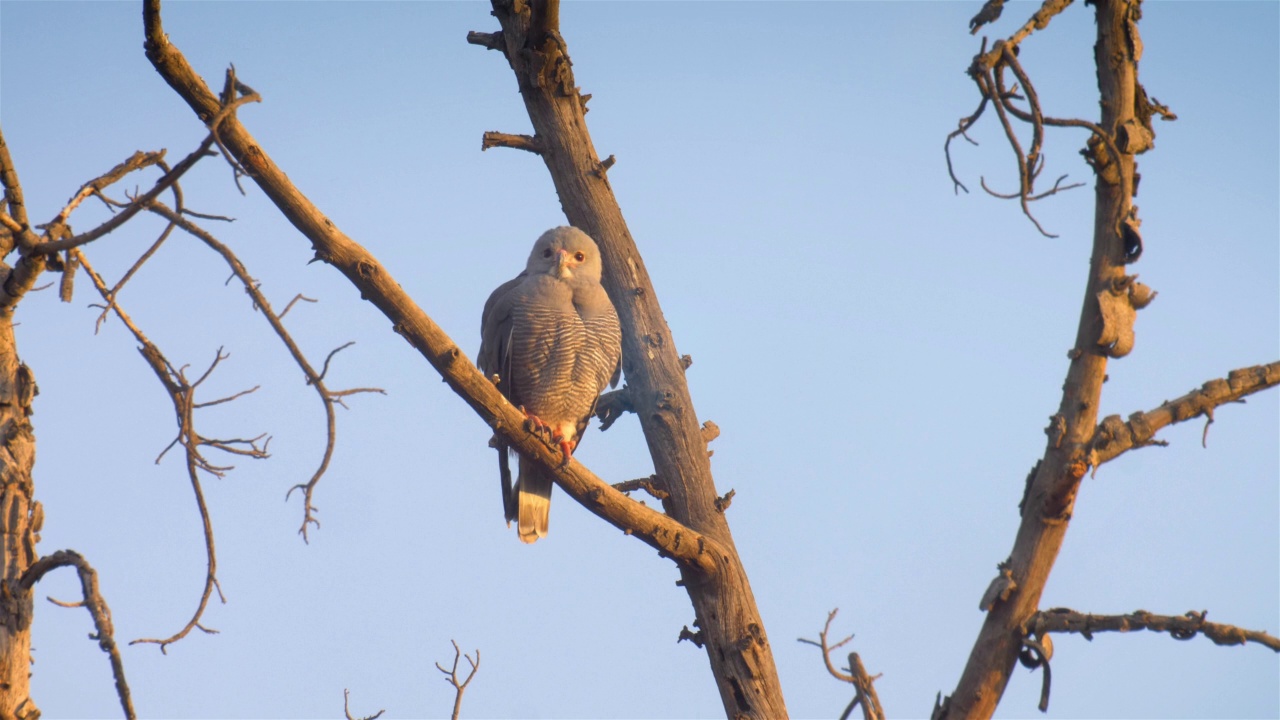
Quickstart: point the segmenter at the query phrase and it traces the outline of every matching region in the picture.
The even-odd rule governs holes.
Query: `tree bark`
[[[1040,598],[1065,536],[1081,479],[1086,473],[1108,359],[1109,348],[1099,344],[1104,325],[1098,294],[1112,290],[1125,276],[1126,251],[1124,233],[1130,215],[1136,165],[1134,155],[1150,146],[1146,143],[1115,143],[1121,154],[1114,159],[1104,143],[1091,143],[1091,160],[1096,172],[1093,250],[1076,339],[1058,413],[1051,420],[1047,447],[1028,488],[1014,548],[1007,562],[1008,585],[994,598],[958,686],[941,711],[945,718],[990,718],[996,709],[1022,647],[1025,625],[1038,610]],[[1095,57],[1101,98],[1101,128],[1114,139],[1136,126],[1137,60],[1142,48],[1137,33],[1140,0],[1097,0]]]
[[[35,440],[30,420],[32,400],[37,391],[33,375],[19,359],[13,329],[14,307],[44,268],[45,256],[22,253],[12,269],[1,261],[0,304],[0,718],[38,717],[39,711],[30,699],[31,627],[33,616],[32,590],[19,581],[36,558],[35,546],[42,521],[42,509],[34,499],[33,469],[35,454]],[[0,257],[10,257],[22,242],[32,242],[22,189],[4,138],[0,133],[0,183],[8,216],[24,229],[0,231]]]
[[[36,559],[35,550],[41,516],[39,504],[33,501],[34,486],[32,474],[35,454],[35,439],[29,419],[31,399],[35,391],[34,377],[18,358],[13,330],[12,310],[0,313],[0,718],[38,717],[38,711],[30,698],[31,644],[30,630],[33,618],[33,591],[19,580]]]
[[[604,260],[603,281],[623,324],[623,356],[627,384],[662,486],[671,496],[663,501],[664,510],[682,524],[715,540],[721,548],[714,573],[683,571],[683,583],[693,604],[700,633],[728,717],[784,718],[787,713],[771,650],[746,574],[736,551],[724,514],[715,507],[717,496],[706,446],[685,380],[683,367],[643,262],[609,184],[606,172],[613,161],[600,162],[585,123],[587,97],[576,87],[564,39],[559,35],[557,0],[519,1],[493,0],[494,13],[502,27],[500,48],[511,64],[535,132],[535,144],[550,173],[567,220],[598,241]]]

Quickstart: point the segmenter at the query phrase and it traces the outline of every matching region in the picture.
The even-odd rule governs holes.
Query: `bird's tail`
[[[552,476],[535,463],[521,456],[519,460],[519,472],[514,491],[514,517],[509,516],[507,521],[516,520],[519,538],[522,542],[532,543],[545,536],[548,530],[550,502],[553,484]]]

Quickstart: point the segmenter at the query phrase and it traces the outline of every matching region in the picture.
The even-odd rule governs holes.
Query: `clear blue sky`
[[[873,673],[890,716],[927,717],[937,691],[951,692],[982,620],[977,601],[1013,542],[1024,476],[1043,450],[1046,420],[1056,409],[1085,281],[1092,217],[1089,187],[1039,203],[1036,213],[1058,239],[1042,238],[1014,205],[981,194],[978,178],[1007,191],[1017,179],[994,117],[955,150],[956,169],[975,194],[954,195],[942,154],[943,137],[978,100],[964,70],[979,46],[966,24],[981,2],[940,3],[565,3],[561,20],[599,154],[618,157],[609,177],[646,260],[680,351],[695,359],[688,374],[699,417],[721,425],[712,465],[720,491],[737,490],[728,518],[754,587],[794,717],[835,717],[851,696],[796,637],[815,637],[831,607]],[[207,436],[271,433],[273,457],[207,482],[226,600],[204,616],[219,635],[196,634],[169,648],[123,648],[137,709],[146,717],[340,717],[346,687],[356,712],[398,718],[448,715],[453,695],[432,664],[452,658],[451,637],[484,659],[464,702],[465,717],[716,717],[722,712],[703,652],[675,638],[694,615],[673,566],[557,493],[549,538],[527,548],[503,525],[489,431],[333,269],[310,260],[309,245],[252,186],[240,197],[224,163],[208,159],[183,182],[189,208],[238,218],[210,228],[237,250],[278,307],[300,292],[321,302],[293,309],[286,321],[314,360],[352,339],[329,373],[333,386],[383,386],[388,396],[356,396],[339,416],[339,449],[316,497],[323,526],[302,544],[300,503],[284,492],[311,475],[323,445],[320,404],[216,256],[176,235],[121,295],[121,302],[175,363],[204,368],[219,346],[230,351],[206,398],[261,384],[258,393],[201,417]],[[535,236],[564,219],[542,162],[516,150],[479,151],[483,131],[529,132],[513,76],[500,54],[465,44],[466,31],[497,29],[485,3],[173,2],[164,9],[167,33],[215,87],[229,63],[265,100],[239,114],[269,153],[339,226],[368,248],[469,353],[479,346],[479,312],[490,289],[517,272]],[[1136,350],[1110,366],[1102,413],[1131,414],[1280,353],[1280,4],[1273,2],[1147,2],[1141,80],[1180,120],[1158,124],[1155,149],[1140,159],[1144,258],[1132,269],[1161,294],[1138,318]],[[167,399],[117,320],[94,336],[91,287],[81,278],[74,304],[60,304],[53,289],[28,298],[17,313],[19,350],[38,378],[36,493],[47,509],[41,551],[76,548],[97,567],[121,642],[175,632],[194,609],[205,573],[199,521],[179,457],[152,462],[175,433]],[[1162,433],[1172,446],[1132,452],[1085,481],[1065,546],[1042,602],[1096,613],[1208,611],[1213,620],[1280,632],[1280,408],[1275,391],[1220,410],[1203,449],[1199,422]],[[139,2],[2,2],[0,8],[0,118],[36,221],[51,218],[80,185],[140,149],[186,155],[205,130],[144,60]],[[1269,717],[1280,715],[1280,662],[1271,651],[1141,634],[1058,639],[1050,718]],[[42,597],[78,598],[73,575],[59,570],[38,587],[33,694],[48,719],[117,715],[109,668],[84,610],[56,608]],[[1093,10],[1077,2],[1021,52],[1050,115],[1094,117]],[[652,472],[632,416],[584,444],[579,459],[611,482]],[[148,220],[87,247],[90,260],[113,279],[152,241],[160,225]],[[1087,138],[1069,129],[1051,134],[1045,176],[1093,181],[1077,152]],[[1034,717],[1041,677],[1017,668],[1000,716]],[[1015,1],[987,35],[1009,34],[1037,5]],[[105,217],[91,202],[71,222],[85,230]]]

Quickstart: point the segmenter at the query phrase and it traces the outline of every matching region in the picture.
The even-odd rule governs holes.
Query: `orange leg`
[[[526,432],[542,435],[543,434],[550,434],[551,430],[550,426],[535,415],[527,411],[523,405],[518,408],[526,416],[525,427]]]

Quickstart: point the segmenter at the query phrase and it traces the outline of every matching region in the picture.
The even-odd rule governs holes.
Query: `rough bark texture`
[[[31,647],[30,629],[33,618],[32,590],[20,584],[20,579],[36,558],[35,551],[40,517],[39,504],[33,501],[33,468],[35,452],[35,441],[29,417],[31,400],[35,390],[34,380],[29,369],[18,358],[12,326],[12,310],[0,313],[0,718],[33,717],[39,714],[30,699]]]
[[[1046,581],[1063,542],[1081,479],[1086,475],[1109,349],[1098,342],[1104,328],[1097,294],[1109,291],[1124,278],[1125,242],[1121,235],[1130,212],[1135,168],[1134,153],[1147,148],[1120,143],[1121,156],[1113,159],[1102,144],[1091,144],[1096,175],[1096,202],[1093,249],[1077,335],[1058,413],[1051,420],[1047,447],[1028,488],[1021,524],[1007,566],[1007,578],[992,604],[955,692],[941,710],[946,718],[991,718],[1006,686],[1022,645],[1025,624],[1036,614]],[[1097,39],[1095,54],[1101,99],[1101,128],[1114,138],[1135,124],[1136,62],[1141,46],[1137,36],[1138,2],[1127,0],[1097,0]]]
[[[671,496],[662,502],[665,510],[680,523],[715,540],[722,549],[714,574],[684,572],[684,583],[696,611],[696,619],[728,717],[785,718],[786,710],[770,647],[744,569],[737,554],[724,514],[716,509],[716,494],[706,447],[684,377],[683,366],[644,265],[606,176],[611,161],[599,161],[584,119],[587,97],[576,87],[564,40],[558,33],[556,2],[493,2],[494,14],[502,25],[501,50],[510,62],[535,131],[535,140],[550,173],[567,219],[599,242],[604,260],[604,284],[622,320],[624,365],[627,383],[659,478]]]
[[[22,253],[12,269],[0,261],[0,340],[0,718],[35,717],[40,713],[29,697],[31,665],[30,629],[33,618],[32,590],[19,581],[36,558],[35,546],[43,517],[39,503],[34,501],[33,469],[35,454],[35,441],[30,421],[31,403],[37,390],[32,372],[19,359],[13,329],[13,309],[44,268],[45,256]],[[0,178],[7,215],[24,230],[0,229],[0,258],[11,258],[21,241],[32,242],[22,190],[4,138],[0,133]]]

